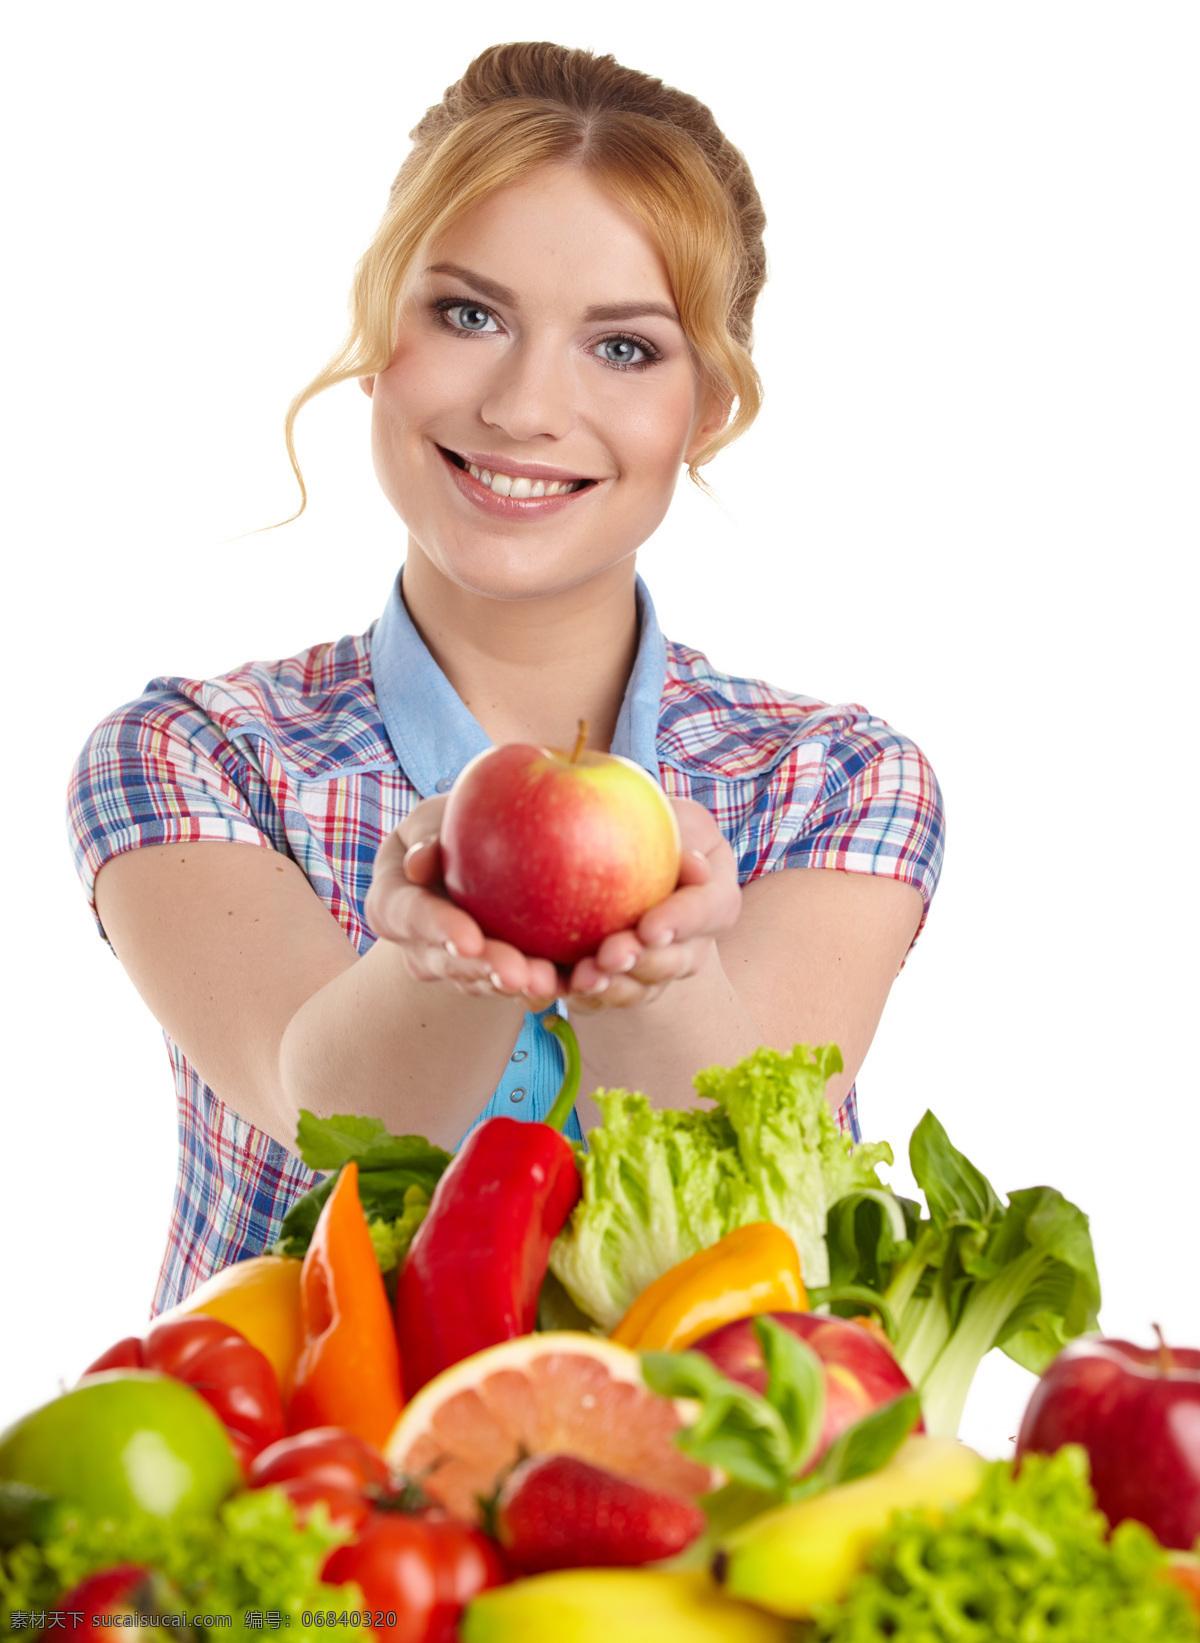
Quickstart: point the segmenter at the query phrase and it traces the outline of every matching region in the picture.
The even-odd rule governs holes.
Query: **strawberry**
[[[514,1566],[529,1574],[561,1568],[639,1565],[676,1555],[701,1534],[707,1524],[704,1512],[692,1501],[667,1492],[651,1490],[571,1456],[549,1454],[532,1457],[515,1466],[498,1494],[494,1512],[494,1533]]]

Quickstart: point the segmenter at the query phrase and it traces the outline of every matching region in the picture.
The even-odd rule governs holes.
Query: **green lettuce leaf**
[[[746,1189],[739,1204],[740,1223],[759,1220],[774,1222],[789,1232],[800,1254],[805,1284],[825,1285],[829,1276],[825,1234],[828,1206],[857,1188],[879,1187],[876,1167],[894,1161],[887,1142],[852,1145],[839,1129],[823,1093],[828,1079],[843,1069],[842,1058],[836,1044],[816,1048],[796,1044],[790,1056],[762,1047],[730,1069],[712,1067],[696,1075],[697,1093],[720,1104],[734,1130]]]
[[[341,1168],[353,1159],[358,1165],[360,1202],[369,1225],[382,1272],[395,1271],[423,1215],[438,1181],[452,1155],[419,1136],[393,1136],[378,1117],[335,1116],[322,1120],[302,1108],[297,1131],[297,1152],[312,1170],[333,1171],[296,1200],[285,1215],[273,1253],[301,1258],[306,1252],[324,1204],[332,1192]]]
[[[1200,1624],[1186,1597],[1161,1579],[1168,1557],[1146,1528],[1127,1520],[1110,1535],[1088,1487],[1086,1455],[1080,1448],[1066,1447],[1049,1457],[1026,1455],[1018,1475],[1006,1461],[989,1466],[977,1496],[948,1512],[914,1511],[898,1513],[870,1551],[867,1569],[854,1580],[844,1602],[819,1608],[813,1643],[873,1643],[882,1637],[904,1643],[1085,1643],[1197,1643]]]
[[[829,1267],[824,1238],[827,1210],[836,1199],[857,1188],[880,1187],[875,1167],[893,1157],[886,1143],[854,1147],[839,1131],[823,1097],[826,1079],[842,1065],[835,1045],[816,1050],[798,1044],[790,1055],[762,1048],[733,1068],[712,1067],[696,1076],[697,1093],[717,1104],[711,1109],[655,1110],[643,1095],[622,1090],[595,1093],[604,1123],[589,1133],[587,1154],[581,1160],[583,1196],[551,1251],[550,1267],[579,1309],[611,1331],[639,1293],[668,1269],[742,1225],[766,1220],[784,1227],[796,1242],[806,1283],[825,1284]]]

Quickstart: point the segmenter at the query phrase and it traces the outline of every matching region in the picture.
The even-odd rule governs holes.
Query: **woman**
[[[753,420],[760,392],[748,351],[753,304],[763,279],[762,211],[745,163],[698,102],[606,59],[550,45],[507,45],[485,52],[418,127],[380,228],[357,273],[351,338],[289,412],[328,385],[355,377],[371,398],[375,471],[408,532],[407,554],[386,610],[368,633],[208,681],[161,679],[99,726],[82,754],[70,797],[80,867],[102,929],[168,1035],[180,1101],[181,1163],[171,1235],[154,1306],[167,1306],[215,1269],[269,1244],[286,1207],[314,1178],[291,1153],[299,1110],[367,1113],[452,1146],[483,1112],[537,1118],[558,1085],[558,1055],[537,1017],[562,1002],[581,1040],[585,1089],[625,1084],[682,1105],[697,1067],[736,1060],[760,1043],[838,1042],[846,1071],[828,1090],[843,1127],[856,1133],[852,1082],[937,881],[942,832],[936,782],[916,748],[860,708],[834,708],[716,672],[700,654],[662,639],[635,554],[665,514],[682,466],[697,470]],[[581,718],[594,746],[633,757],[663,782],[679,817],[685,857],[677,891],[568,974],[486,937],[440,890],[438,828],[445,793],[468,758],[494,741],[569,746]]]

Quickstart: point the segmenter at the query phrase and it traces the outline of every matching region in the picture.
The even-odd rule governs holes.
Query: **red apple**
[[[1092,1336],[1075,1339],[1053,1361],[1034,1389],[1020,1428],[1016,1451],[1018,1458],[1028,1452],[1050,1453],[1067,1443],[1081,1444],[1088,1452],[1097,1502],[1113,1526],[1130,1517],[1148,1526],[1164,1546],[1189,1550],[1200,1533],[1200,1350],[1167,1348],[1165,1344],[1145,1349],[1125,1341]]]
[[[821,1432],[809,1464],[814,1464],[839,1434],[874,1409],[913,1389],[881,1332],[862,1320],[847,1320],[815,1313],[775,1312],[768,1315],[805,1341],[822,1362],[825,1375],[826,1405]],[[726,1325],[693,1343],[691,1350],[704,1353],[726,1377],[764,1394],[768,1377],[762,1351],[753,1329],[754,1317],[747,1317]]]
[[[461,772],[450,793],[441,826],[444,881],[451,898],[473,916],[487,935],[510,943],[524,953],[567,966],[596,951],[605,936],[630,927],[677,886],[680,862],[680,835],[673,811],[659,784],[643,768],[622,757],[583,749],[584,727],[573,753],[510,743],[479,754]]]

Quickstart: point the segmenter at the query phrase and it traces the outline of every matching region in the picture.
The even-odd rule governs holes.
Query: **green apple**
[[[125,1518],[144,1515],[166,1520],[177,1516],[210,1514],[243,1480],[225,1427],[202,1397],[181,1381],[149,1371],[115,1370],[86,1377],[77,1387],[21,1418],[0,1435],[0,1484],[24,1485],[94,1518]]]

